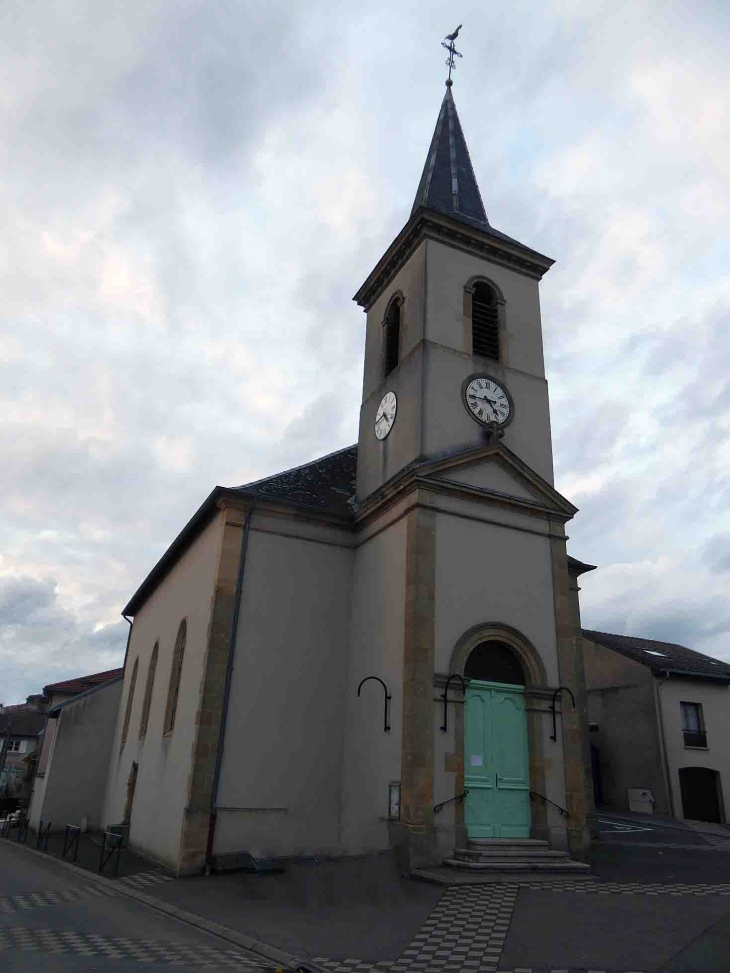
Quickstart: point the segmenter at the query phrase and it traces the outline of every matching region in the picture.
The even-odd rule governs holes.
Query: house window
[[[15,739],[17,740],[10,740],[7,746],[7,752],[14,752],[19,753],[24,751],[21,747],[22,740]]]
[[[186,641],[187,626],[184,618],[179,627],[174,649],[164,727],[164,734],[169,734],[173,732],[175,721]]]
[[[383,373],[385,377],[393,371],[399,364],[401,320],[401,303],[398,298],[394,298],[389,305],[384,322],[384,366]]]
[[[692,747],[707,748],[707,742],[703,716],[702,705],[697,703],[689,702],[680,702],[681,709],[684,743],[686,747]]]
[[[474,285],[472,296],[472,354],[487,357],[498,361],[500,357],[499,312],[498,299],[495,291],[487,282],[479,281]]]
[[[138,659],[136,659],[133,668],[127,700],[121,738],[120,750],[123,749],[126,742],[130,719],[136,684],[138,669]]]
[[[146,734],[148,725],[152,696],[157,663],[159,642],[156,642],[153,649],[149,665],[141,718],[140,722],[139,737],[141,740]]]

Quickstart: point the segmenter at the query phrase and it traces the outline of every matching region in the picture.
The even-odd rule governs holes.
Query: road
[[[40,968],[46,973],[116,973],[164,971],[168,973],[203,973],[207,970],[249,972],[275,968],[264,960],[224,940],[164,914],[114,891],[101,890],[91,876],[79,875],[64,868],[52,859],[32,854],[8,840],[0,840],[0,969],[14,973],[36,973]]]

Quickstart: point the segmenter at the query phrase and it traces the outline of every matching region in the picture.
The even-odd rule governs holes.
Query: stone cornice
[[[511,242],[489,232],[433,211],[420,208],[412,217],[398,235],[353,298],[359,305],[368,310],[421,242],[426,239],[431,239],[484,258],[537,280],[553,265],[553,260],[515,242]]]
[[[423,459],[416,460],[404,468],[356,508],[356,522],[359,528],[400,498],[418,489],[428,492],[515,509],[531,516],[554,521],[564,524],[573,517],[578,510],[551,486],[540,478],[502,444],[474,450],[457,457],[446,457],[442,461],[425,463]],[[475,462],[492,456],[502,466],[515,472],[518,480],[522,479],[542,495],[543,499],[530,500],[520,497],[439,477],[434,475],[443,469],[471,465]]]

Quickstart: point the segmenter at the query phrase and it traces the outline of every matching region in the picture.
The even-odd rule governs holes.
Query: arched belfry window
[[[120,745],[120,751],[124,748],[126,742],[129,726],[136,685],[138,670],[138,659],[135,659],[131,677],[125,712]]]
[[[158,654],[159,642],[155,642],[150,661],[148,671],[139,730],[139,739],[143,738],[146,734],[148,725],[150,710],[156,670]]]
[[[396,296],[391,302],[387,310],[384,321],[384,361],[383,376],[385,377],[393,371],[399,364],[400,354],[401,312],[402,298]]]
[[[180,685],[186,640],[187,625],[184,618],[179,627],[174,648],[167,703],[163,734],[169,734],[173,732],[178,702]]]
[[[478,281],[473,285],[472,296],[472,353],[499,361],[500,357],[499,298],[494,288],[489,284],[483,281]]]

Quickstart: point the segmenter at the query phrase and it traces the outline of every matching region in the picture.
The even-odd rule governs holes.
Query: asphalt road
[[[52,859],[32,855],[8,840],[0,840],[0,969],[14,973],[36,973],[40,968],[46,973],[108,973],[150,973],[164,970],[168,973],[202,973],[207,970],[253,973],[268,968],[264,960],[228,942],[114,892],[101,891],[99,886],[63,868]]]

